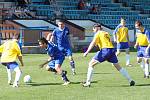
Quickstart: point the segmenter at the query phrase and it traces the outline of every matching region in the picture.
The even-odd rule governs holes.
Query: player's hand
[[[85,57],[87,56],[88,52],[86,52],[82,55]]]

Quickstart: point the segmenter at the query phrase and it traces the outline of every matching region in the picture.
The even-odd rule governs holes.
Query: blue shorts
[[[118,63],[118,60],[116,54],[115,55],[116,49],[112,48],[104,48],[102,49],[96,53],[96,55],[92,58],[99,61],[100,62],[108,61],[109,62],[114,63]]]
[[[137,57],[141,57],[148,58],[150,57],[150,49],[147,55],[145,52],[145,51],[147,47],[148,46],[138,46],[137,53]]]
[[[65,56],[72,56],[72,49],[70,47],[62,48],[64,47],[59,47],[59,50],[62,51]]]
[[[59,58],[52,60],[48,63],[48,66],[51,68],[55,69],[55,65],[58,64],[62,65],[63,61],[64,61],[65,57],[59,57]]]
[[[66,48],[68,49],[65,49],[65,56],[72,56],[72,50],[70,48]]]
[[[117,49],[129,49],[129,45],[128,42],[119,42],[121,43],[117,43]]]
[[[11,62],[7,63],[3,63],[1,64],[7,67],[7,69],[15,70],[14,69],[18,67],[19,67],[17,62]]]

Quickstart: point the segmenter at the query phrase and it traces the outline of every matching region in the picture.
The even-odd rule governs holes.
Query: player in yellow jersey
[[[21,75],[21,71],[17,62],[16,63],[16,58],[18,58],[22,66],[24,65],[23,63],[21,51],[17,42],[17,39],[19,39],[19,35],[17,33],[13,38],[12,40],[9,40],[5,42],[5,43],[0,46],[0,53],[2,53],[1,57],[1,61],[2,65],[6,66],[7,71],[8,75],[8,84],[12,85],[11,84],[12,78],[11,72],[12,74],[12,71],[15,71],[16,73],[15,79],[13,85],[13,87],[18,87],[18,83]]]
[[[141,68],[143,69],[144,73],[144,78],[149,78],[149,64],[150,50],[149,52],[150,43],[149,45],[150,39],[150,31],[149,31],[143,27],[142,22],[140,21],[136,21],[135,23],[136,33],[136,37],[137,37],[135,46],[133,47],[137,48],[137,62],[140,63],[141,63]]]
[[[86,83],[83,84],[84,87],[86,87],[90,86],[91,82],[92,75],[94,66],[100,62],[101,63],[105,61],[107,61],[111,63],[113,63],[113,64],[118,71],[125,77],[126,77],[130,84],[130,86],[134,86],[135,84],[135,83],[131,78],[126,70],[119,65],[117,57],[115,53],[116,51],[110,39],[110,36],[108,32],[103,31],[100,24],[95,24],[93,28],[93,30],[95,34],[95,35],[87,50],[84,54],[84,57],[86,57],[91,50],[95,45],[99,45],[98,46],[100,49],[92,59],[89,63],[88,71],[87,74],[87,78]]]
[[[113,33],[114,35],[114,40],[117,44],[117,50],[116,55],[118,56],[122,50],[125,50],[126,54],[126,66],[133,66],[130,64],[130,60],[129,47],[129,43],[128,28],[126,27],[126,23],[124,19],[122,18],[121,17],[121,22],[116,28]]]

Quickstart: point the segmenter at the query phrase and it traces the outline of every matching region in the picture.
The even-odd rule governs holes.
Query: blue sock
[[[72,69],[75,69],[75,64],[73,60],[71,62],[70,60],[70,65]]]
[[[69,81],[66,75],[66,71],[62,71],[62,75],[61,73],[63,80],[66,81],[64,82]]]

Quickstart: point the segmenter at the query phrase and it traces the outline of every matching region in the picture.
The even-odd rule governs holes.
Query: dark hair
[[[43,45],[44,43],[48,44],[48,41],[43,37],[39,39],[38,42],[41,42]]]
[[[58,22],[60,22],[64,23],[66,21],[62,19],[58,19],[57,23]]]
[[[13,39],[15,39],[19,40],[20,38],[20,34],[14,34],[13,37]]]
[[[142,22],[138,20],[134,23],[137,24],[138,26],[142,26]]]
[[[101,29],[101,24],[97,23],[92,26],[94,27],[100,27]]]

